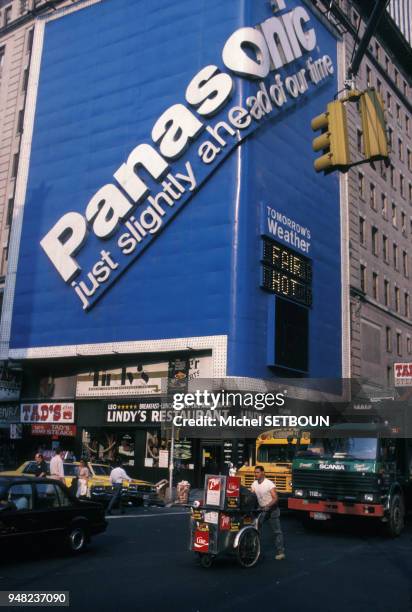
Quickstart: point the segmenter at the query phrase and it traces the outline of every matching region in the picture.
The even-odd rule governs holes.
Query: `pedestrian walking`
[[[36,453],[35,458],[36,466],[35,464],[34,473],[35,477],[40,477],[42,478],[47,477],[47,465],[45,461],[42,453]]]
[[[81,458],[78,473],[77,497],[84,497],[88,496],[89,492],[88,484],[90,476],[90,473],[85,460]]]
[[[278,504],[278,497],[274,483],[265,477],[265,472],[263,466],[256,466],[255,471],[255,480],[252,484],[251,489],[256,495],[260,509],[264,511],[263,519],[263,523],[268,522],[271,529],[274,535],[275,541],[275,548],[276,552],[275,557],[276,560],[285,560],[285,553],[283,535],[280,523],[280,512]]]
[[[119,463],[117,466],[113,468],[110,474],[110,481],[112,485],[113,489],[113,494],[107,509],[107,514],[112,514],[112,509],[118,504],[121,514],[124,514],[124,510],[122,506],[121,499],[122,488],[124,479],[130,481],[131,479]]]
[[[62,451],[57,447],[55,454],[52,458],[50,462],[50,477],[54,479],[59,480],[64,483],[64,468],[63,461],[60,455]]]

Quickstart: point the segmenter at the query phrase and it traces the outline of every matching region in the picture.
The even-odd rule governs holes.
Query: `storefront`
[[[20,424],[20,416],[19,405],[11,403],[0,403],[0,471],[13,468],[19,460],[22,450],[22,427]]]
[[[77,441],[77,452],[97,462],[108,463],[121,462],[131,476],[149,480],[155,482],[168,477],[171,445],[171,427],[160,420],[160,411],[166,409],[162,400],[148,397],[118,401],[110,400],[76,401],[78,434]],[[193,483],[195,472],[195,460],[199,442],[189,438],[175,439],[175,468],[180,477]]]
[[[46,459],[50,459],[55,449],[60,448],[63,459],[72,459],[75,455],[75,442],[77,429],[75,423],[75,407],[73,402],[44,402],[21,403],[19,417],[22,434],[22,444],[25,454],[24,461],[33,458],[36,452],[41,452]]]

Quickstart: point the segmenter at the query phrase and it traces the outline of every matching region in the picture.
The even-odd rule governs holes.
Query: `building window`
[[[395,170],[393,165],[391,163],[390,168],[390,177],[391,187],[395,189]]]
[[[27,67],[24,71],[23,76],[22,91],[23,93],[27,91],[29,75],[29,70]]]
[[[408,255],[406,251],[404,250],[403,249],[402,257],[402,261],[403,273],[406,278],[408,278]]]
[[[410,355],[412,351],[411,337],[410,339],[409,335],[406,340],[407,353]]]
[[[400,191],[401,197],[405,197],[404,182],[405,184],[404,177],[400,172]]]
[[[395,67],[394,74],[394,78],[396,87],[400,86],[399,85],[399,73],[397,69]]]
[[[389,255],[388,240],[387,236],[383,235],[382,238],[383,257],[385,262],[388,263],[389,259]]]
[[[371,236],[372,252],[375,256],[379,254],[379,247],[378,230],[376,227],[372,227],[371,230]]]
[[[0,75],[2,70],[4,64],[5,54],[5,46],[0,46]]]
[[[399,104],[396,104],[396,119],[399,125],[400,123],[401,125],[401,108]]]
[[[410,316],[410,301],[409,294],[406,292],[405,291],[404,298],[404,311],[405,317],[409,318]]]
[[[403,92],[405,97],[408,97],[408,86],[405,80],[403,82]]]
[[[10,5],[6,7],[4,11],[4,27],[6,27],[12,20],[12,6]]]
[[[374,272],[373,271],[372,278],[372,284],[373,298],[376,300],[378,300],[378,274]]]
[[[386,328],[386,348],[387,352],[392,352],[392,334],[391,329],[388,325]]]
[[[401,215],[401,229],[402,233],[406,234],[406,215],[402,210]]]
[[[381,211],[382,215],[386,220],[387,218],[387,198],[386,194],[382,193],[381,196]]]
[[[380,80],[378,78],[377,80],[377,84],[376,88],[379,94],[383,93],[382,92],[382,84]]]
[[[367,87],[372,87],[372,75],[371,70],[367,65],[366,68],[366,79]]]
[[[408,188],[409,203],[412,205],[412,183],[409,183]]]
[[[359,22],[359,16],[357,12],[353,9],[352,12],[352,21],[355,26],[357,26]]]
[[[364,176],[363,174],[359,172],[358,175],[358,183],[359,195],[361,199],[364,199]]]
[[[388,112],[391,113],[392,99],[391,93],[388,91],[386,95],[386,104]]]
[[[390,284],[388,280],[385,280],[384,283],[384,302],[385,306],[389,307],[390,305]]]
[[[387,366],[387,386],[390,387],[392,386],[392,368],[391,366]]]
[[[21,109],[18,114],[17,127],[17,131],[16,129],[17,134],[21,134],[23,131],[24,113],[23,109],[22,111]]]
[[[390,68],[390,61],[388,56],[386,54],[385,56],[385,69],[388,74],[389,74]]]
[[[10,198],[8,201],[7,213],[6,220],[6,224],[7,226],[11,226],[13,217],[14,203],[14,198]]]
[[[378,61],[380,61],[380,47],[378,43],[376,41],[375,46],[375,56]]]
[[[363,217],[359,217],[359,238],[360,244],[364,245],[365,243],[365,220]]]
[[[412,171],[412,152],[408,147],[407,152],[407,163],[408,169],[411,173]]]
[[[370,206],[373,210],[377,210],[376,205],[376,192],[374,184],[370,183]]]
[[[28,35],[27,42],[27,46],[26,50],[28,54],[30,54],[32,50],[33,45],[34,33],[34,28],[33,28],[29,30]]]
[[[395,227],[397,227],[397,208],[395,203],[393,201],[392,204],[392,225]]]
[[[403,144],[401,139],[399,137],[398,142],[398,148],[399,160],[403,162]]]
[[[396,335],[396,347],[397,353],[400,357],[402,354],[402,337],[400,332],[397,332]]]
[[[359,153],[363,154],[363,135],[362,131],[358,129],[357,132],[357,149]]]
[[[395,269],[397,270],[398,268],[398,248],[395,242],[393,245],[393,264]]]
[[[389,125],[387,133],[388,135],[388,144],[390,149],[393,150],[393,130]]]
[[[19,159],[19,153],[15,153],[13,157],[12,169],[12,173],[11,177],[14,178],[17,176]]]
[[[409,137],[410,133],[410,120],[408,115],[405,115],[405,126],[406,132],[408,135]]]
[[[395,287],[394,292],[395,305],[395,309],[397,313],[400,313],[400,289],[397,287]]]
[[[6,247],[4,247],[2,251],[1,266],[1,274],[5,276],[7,263],[8,253],[8,248]]]
[[[363,292],[366,292],[366,268],[362,263],[360,266],[360,287]]]

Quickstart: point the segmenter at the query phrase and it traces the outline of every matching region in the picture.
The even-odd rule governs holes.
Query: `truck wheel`
[[[388,536],[393,538],[399,536],[403,530],[404,526],[405,512],[403,499],[400,494],[396,494],[391,498],[388,520],[388,522],[384,524],[384,530]]]

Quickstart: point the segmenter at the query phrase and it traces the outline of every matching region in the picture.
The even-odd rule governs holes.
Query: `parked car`
[[[43,541],[47,539],[52,539],[73,553],[79,553],[84,549],[92,536],[104,532],[107,526],[103,507],[99,504],[86,500],[80,500],[73,496],[63,484],[55,480],[42,478],[35,479],[24,476],[0,476],[0,545],[26,543],[32,547],[34,538],[39,538]]]
[[[92,477],[89,482],[90,500],[97,501],[106,504],[112,495],[112,488],[106,477],[105,479]],[[13,471],[0,472],[0,477],[5,476],[17,476],[21,475],[30,476],[34,476],[36,467],[36,461],[27,461]],[[79,465],[79,462],[64,462],[65,485],[70,489],[74,485],[73,480],[77,478]],[[46,462],[48,474],[49,472],[49,462]]]
[[[90,498],[103,504],[107,504],[111,498],[113,489],[110,482],[110,473],[112,469],[110,465],[90,462],[87,465],[91,475],[89,482]],[[155,485],[149,482],[137,479],[133,479],[130,481],[123,481],[122,500],[124,504],[141,505],[145,502],[149,504],[162,504],[161,500],[159,496]],[[36,468],[36,461],[27,461],[13,471],[0,472],[0,476],[16,476],[20,475],[33,476]],[[64,462],[65,483],[68,488],[72,487],[73,479],[77,478],[79,462]],[[48,471],[50,462],[46,462]]]

